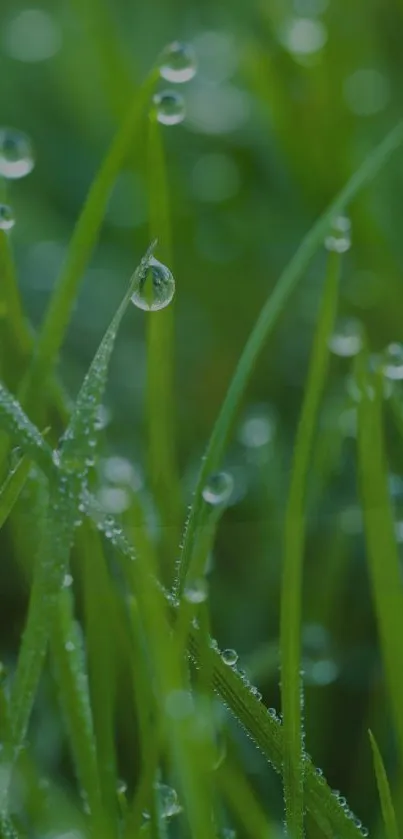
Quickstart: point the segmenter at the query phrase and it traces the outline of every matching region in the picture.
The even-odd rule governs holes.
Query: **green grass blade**
[[[119,129],[90,189],[74,231],[64,266],[55,287],[36,346],[34,356],[27,374],[22,383],[21,396],[27,406],[33,409],[38,394],[43,388],[56,362],[77,294],[78,288],[96,242],[104,216],[109,196],[117,176],[132,148],[143,112],[158,77],[158,73],[154,70],[146,80],[135,97]]]
[[[82,485],[87,476],[94,452],[98,410],[102,400],[106,382],[109,364],[120,324],[130,302],[133,291],[138,279],[147,269],[154,247],[154,243],[142,259],[132,277],[127,291],[106,332],[100,344],[79,392],[69,424],[64,436],[60,452],[61,464],[74,473],[74,477]]]
[[[276,832],[271,827],[268,817],[263,811],[246,779],[241,772],[236,770],[225,762],[217,771],[217,779],[218,785],[229,808],[235,815],[238,821],[242,826],[245,833],[254,839],[267,839]]]
[[[31,466],[31,461],[25,456],[20,460],[15,468],[7,477],[0,490],[0,529],[4,524],[18,499],[28,477]]]
[[[164,309],[148,317],[147,346],[147,412],[149,445],[148,458],[151,487],[161,517],[167,544],[168,556],[173,562],[180,539],[180,526],[182,509],[180,484],[175,456],[175,439],[173,353],[174,303]],[[160,124],[153,113],[149,117],[148,140],[148,179],[150,230],[150,239],[158,238],[160,258],[172,271],[171,223],[166,165]]]
[[[382,812],[385,828],[386,839],[399,839],[399,832],[389,784],[385,768],[381,754],[374,736],[370,730],[369,734],[373,755],[374,765]]]
[[[328,362],[328,341],[333,327],[337,304],[340,257],[333,252],[329,257],[327,274],[305,389],[305,394],[296,437],[289,495],[285,518],[283,579],[282,583],[280,648],[281,652],[281,692],[284,739],[284,765],[283,776],[287,826],[290,837],[296,839],[303,836],[303,817],[304,805],[303,782],[303,753],[300,664],[301,630],[302,571],[305,537],[305,501],[308,473],[319,408],[326,377]]]
[[[393,514],[389,495],[387,466],[384,448],[382,420],[382,384],[374,377],[370,377],[366,369],[366,355],[361,362],[360,379],[361,399],[358,409],[358,463],[361,500],[363,509],[370,579],[387,686],[399,753],[400,768],[403,768],[403,654],[401,640],[403,636],[403,595],[399,557],[395,536]]]
[[[32,346],[32,337],[22,307],[9,239],[5,231],[0,230],[0,305],[1,317],[5,318],[7,323],[7,336],[13,349],[18,355],[20,361],[26,358]],[[12,362],[15,366],[15,356]]]
[[[79,554],[79,564],[83,582],[87,665],[98,760],[98,768],[102,797],[106,811],[114,818],[116,814],[117,769],[116,765],[114,713],[115,709],[116,667],[114,658],[116,645],[113,603],[114,592],[108,571],[99,535],[91,523],[86,520],[79,532],[76,547]]]
[[[107,836],[106,823],[103,830],[102,825],[106,820],[101,801],[101,793],[92,715],[82,637],[80,629],[73,619],[73,603],[70,591],[66,590],[59,595],[57,612],[53,626],[51,641],[51,651],[54,664],[60,702],[64,715],[69,736],[70,745],[83,798],[88,806],[92,829],[103,836]]]
[[[28,455],[46,472],[50,473],[54,470],[54,466],[51,448],[44,440],[39,431],[26,415],[17,399],[0,383],[0,426],[23,451]]]
[[[282,723],[278,717],[274,718],[262,703],[256,698],[251,688],[236,670],[225,663],[217,646],[212,641],[207,647],[199,630],[191,626],[189,651],[192,658],[198,662],[207,657],[212,674],[213,687],[244,729],[276,771],[281,774],[283,769],[284,736]],[[324,835],[330,839],[337,835],[346,839],[362,839],[362,834],[352,813],[342,806],[324,779],[323,775],[319,774],[309,758],[305,755],[305,785],[304,794],[305,806]]]
[[[305,237],[288,265],[280,277],[276,286],[263,308],[245,346],[213,429],[199,475],[185,537],[184,544],[177,571],[176,590],[182,590],[203,505],[202,498],[202,490],[210,474],[216,470],[228,439],[238,409],[256,361],[267,339],[284,309],[291,294],[298,284],[312,258],[321,245],[331,222],[379,172],[385,165],[392,153],[399,148],[403,141],[403,122],[399,122],[396,126],[362,164]]]

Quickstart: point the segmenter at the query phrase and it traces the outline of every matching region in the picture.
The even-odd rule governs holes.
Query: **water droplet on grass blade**
[[[5,127],[0,129],[0,175],[6,178],[13,179],[17,179],[25,176],[31,172],[34,166],[34,159],[32,145],[29,137],[25,134],[15,129]]]
[[[160,64],[160,76],[171,83],[183,83],[189,81],[195,76],[197,69],[196,58],[193,48],[188,44],[176,41],[167,46],[162,53]]]
[[[201,577],[201,578],[194,580],[190,581],[186,586],[184,592],[184,598],[190,603],[194,604],[198,604],[202,603],[206,601],[208,596],[208,586],[207,582],[205,578]]]
[[[139,308],[146,311],[156,311],[164,308],[171,302],[175,292],[175,281],[173,276],[169,269],[155,258],[151,256],[148,266],[142,271],[138,272],[137,282],[131,298],[132,302]]]
[[[71,574],[65,574],[63,581],[63,588],[68,588],[72,586],[73,582],[73,578]]]
[[[392,380],[399,380],[403,379],[403,345],[399,343],[390,343],[384,352],[382,362],[382,369],[385,377]]]
[[[212,475],[211,475],[202,492],[203,499],[209,504],[216,505],[222,504],[228,501],[232,493],[234,486],[233,478],[228,472],[218,472]]]
[[[325,245],[326,249],[340,254],[348,251],[351,246],[351,223],[349,218],[345,216],[338,216],[333,221],[329,233],[325,239]]]
[[[343,357],[351,357],[357,355],[361,349],[363,344],[363,331],[361,322],[353,318],[344,318],[337,323],[334,333],[329,339],[328,345],[330,350],[336,355]]]
[[[157,783],[156,788],[159,798],[161,814],[162,818],[170,818],[182,812],[182,808],[179,802],[177,793],[175,789],[165,784]]]
[[[166,91],[156,93],[153,98],[153,104],[155,108],[157,119],[162,125],[171,126],[181,123],[185,117],[185,105],[182,95],[174,91]]]
[[[222,658],[225,664],[232,667],[235,666],[238,660],[238,654],[235,650],[231,649],[226,649],[222,651]]]
[[[0,229],[5,231],[9,230],[14,226],[15,222],[15,218],[12,210],[10,206],[5,204],[0,204]]]

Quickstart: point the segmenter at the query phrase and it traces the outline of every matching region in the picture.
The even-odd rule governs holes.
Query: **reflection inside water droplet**
[[[5,127],[0,129],[0,175],[6,178],[13,179],[17,179],[23,177],[31,172],[34,166],[34,161],[32,145],[28,136],[22,132],[15,129]]]
[[[153,99],[153,103],[158,121],[163,125],[170,126],[181,123],[185,117],[185,105],[182,95],[174,91],[163,91],[154,95]]]
[[[235,666],[239,658],[238,654],[235,650],[227,648],[222,651],[222,658],[225,664],[231,667]]]
[[[202,492],[203,498],[206,502],[212,505],[217,505],[226,503],[229,499],[234,489],[234,482],[232,477],[233,476],[226,472],[219,472],[211,475]]]
[[[363,343],[363,330],[361,322],[354,318],[342,318],[337,323],[333,334],[330,338],[328,343],[330,351],[337,355],[343,357],[353,357],[361,350]]]
[[[188,44],[176,41],[167,46],[162,54],[160,64],[160,76],[171,83],[182,83],[190,81],[195,75],[197,68],[196,57],[193,48]]]
[[[163,309],[171,302],[175,292],[175,281],[173,276],[169,269],[155,258],[151,257],[145,270],[139,271],[136,284],[131,299],[134,304],[139,308],[146,311],[155,311]]]
[[[0,229],[6,231],[11,230],[15,223],[15,219],[14,214],[10,206],[5,204],[0,204]]]

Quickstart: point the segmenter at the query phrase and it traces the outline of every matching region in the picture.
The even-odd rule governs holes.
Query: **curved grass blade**
[[[15,468],[7,477],[0,490],[0,529],[1,529],[11,512],[18,499],[28,477],[31,466],[31,461],[24,455],[20,460]]]
[[[378,375],[370,376],[366,368],[367,357],[365,353],[361,359],[359,374],[360,380],[361,399],[358,408],[358,463],[361,499],[363,511],[370,578],[386,680],[397,742],[400,765],[403,769],[403,654],[401,642],[403,635],[403,595],[399,557],[395,537],[394,522],[387,480],[387,467],[384,448],[382,420],[383,384]]]
[[[92,460],[93,450],[96,442],[95,437],[99,407],[101,403],[106,383],[108,368],[120,324],[128,306],[135,286],[139,277],[146,272],[156,244],[155,241],[150,247],[134,273],[126,293],[107,330],[100,344],[79,392],[69,424],[65,433],[60,451],[60,462],[62,467],[71,472],[78,492],[84,485]]]
[[[21,398],[27,407],[32,408],[38,393],[42,392],[56,361],[72,311],[79,285],[95,244],[104,216],[110,193],[118,174],[131,150],[145,105],[149,98],[158,77],[157,71],[153,71],[144,82],[129,109],[91,186],[73,234],[65,264],[57,281],[36,346],[32,362],[23,381],[21,389]]]
[[[153,494],[161,516],[169,557],[172,563],[180,540],[180,525],[182,510],[181,492],[175,453],[173,349],[174,305],[172,304],[148,318],[147,345],[147,412],[149,443],[149,472]],[[148,140],[148,178],[150,230],[151,239],[158,238],[161,259],[171,268],[172,260],[171,223],[166,165],[160,125],[152,112],[149,119]]]
[[[0,426],[24,452],[28,455],[42,468],[44,472],[52,473],[55,468],[51,448],[44,440],[38,429],[30,420],[25,413],[17,399],[0,382]]]
[[[295,445],[289,495],[285,517],[283,578],[282,582],[280,647],[281,653],[281,692],[284,740],[283,775],[287,827],[290,837],[296,839],[303,836],[304,795],[303,790],[303,753],[300,663],[301,629],[302,572],[305,537],[305,498],[308,473],[320,402],[325,383],[329,351],[328,342],[333,326],[336,312],[340,266],[340,256],[333,252],[329,257],[327,274],[305,389],[305,393]]]
[[[368,731],[373,754],[374,765],[377,783],[385,829],[386,839],[399,839],[399,834],[396,816],[394,808],[389,784],[385,768],[381,754],[374,736],[371,731]]]
[[[358,169],[304,238],[292,259],[280,277],[274,290],[270,295],[262,310],[245,346],[213,429],[199,475],[187,528],[185,534],[184,543],[178,566],[175,587],[177,592],[182,591],[203,506],[202,497],[202,490],[210,474],[216,470],[228,439],[240,403],[257,359],[266,341],[308,265],[323,241],[332,219],[342,211],[356,196],[382,169],[393,152],[399,148],[403,141],[403,121],[401,121],[373,151]]]

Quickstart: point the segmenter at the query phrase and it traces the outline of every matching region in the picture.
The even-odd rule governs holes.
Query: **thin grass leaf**
[[[200,662],[202,657],[209,657],[214,689],[261,752],[281,776],[283,769],[284,734],[280,717],[274,717],[256,697],[251,688],[236,670],[225,663],[217,645],[212,640],[207,649],[202,634],[192,625],[189,638],[189,653],[196,662]],[[319,774],[309,758],[305,756],[304,764],[305,770],[305,785],[304,794],[305,806],[324,835],[331,839],[337,834],[345,839],[362,839],[362,834],[355,817],[346,807],[342,807],[338,798],[332,791],[321,774]]]
[[[245,835],[249,835],[253,839],[267,839],[275,833],[266,814],[258,802],[252,789],[242,773],[232,767],[226,762],[218,769],[216,774],[218,786],[222,793],[230,812],[234,813],[237,821],[242,825]]]
[[[106,814],[103,810],[91,706],[82,637],[80,629],[73,618],[73,603],[70,591],[66,589],[59,595],[57,612],[54,623],[51,639],[51,649],[58,687],[58,693],[69,735],[70,745],[82,794],[88,807],[92,828],[98,835],[101,830],[103,836],[107,836]]]
[[[396,816],[388,779],[381,754],[374,736],[371,731],[368,731],[372,749],[375,771],[382,812],[385,828],[385,832],[387,839],[399,839],[399,834]]]
[[[285,517],[283,578],[282,582],[280,646],[281,656],[281,693],[284,739],[284,762],[283,777],[287,827],[290,837],[296,839],[303,836],[303,815],[304,809],[303,774],[302,699],[302,689],[300,673],[302,575],[305,535],[305,499],[309,467],[320,403],[325,382],[328,363],[328,340],[332,331],[336,313],[340,265],[340,256],[332,252],[329,256],[327,275],[319,314],[295,444],[289,494]]]
[[[399,122],[396,126],[356,171],[345,186],[307,234],[288,265],[280,277],[274,290],[270,295],[260,314],[243,351],[212,432],[199,475],[186,531],[183,548],[178,564],[175,588],[177,592],[182,591],[203,506],[202,491],[209,477],[217,468],[230,434],[234,420],[256,361],[264,345],[311,260],[321,245],[331,222],[379,172],[385,165],[392,153],[398,149],[403,141],[403,122]]]
[[[34,357],[21,388],[21,398],[29,408],[34,407],[38,393],[42,392],[56,361],[66,330],[77,295],[79,284],[86,268],[99,233],[110,194],[116,178],[132,148],[143,112],[158,77],[157,71],[153,71],[148,77],[139,90],[112,142],[111,146],[90,189],[74,231],[64,266],[56,284],[35,349]]]
[[[155,247],[155,241],[150,247],[134,273],[126,293],[107,330],[98,348],[78,395],[68,427],[64,435],[60,453],[60,465],[74,476],[74,482],[80,487],[84,485],[93,457],[93,451],[96,444],[96,433],[99,407],[102,401],[106,383],[109,364],[119,327],[139,278],[146,272]]]
[[[111,820],[117,817],[116,807],[117,772],[116,761],[114,715],[115,709],[116,671],[115,655],[117,642],[113,606],[114,591],[106,563],[99,534],[89,521],[85,520],[79,532],[76,547],[79,554],[79,565],[83,583],[87,661],[87,666],[98,761],[98,769],[102,798],[106,812],[110,814]]]
[[[403,654],[401,642],[403,635],[403,595],[399,555],[395,537],[394,520],[389,494],[387,465],[384,448],[382,420],[383,382],[368,373],[365,353],[360,364],[360,384],[361,398],[358,409],[358,465],[370,578],[386,681],[398,747],[400,766],[403,767]]]
[[[14,352],[18,354],[20,361],[26,358],[32,347],[33,339],[24,314],[21,302],[9,238],[4,230],[0,230],[0,304],[0,308],[2,312],[2,317],[6,319],[8,340],[11,344]],[[14,366],[16,360],[14,354],[13,361]]]
[[[28,455],[42,468],[45,473],[52,474],[55,468],[51,448],[45,441],[37,428],[28,418],[17,399],[0,383],[0,426],[23,451]]]
[[[179,530],[182,511],[181,491],[175,454],[176,427],[174,413],[173,340],[174,316],[174,305],[170,305],[148,319],[147,342],[147,410],[149,447],[148,458],[151,487],[164,526],[169,556],[172,562],[176,554],[180,536]],[[158,237],[161,259],[172,269],[171,217],[165,157],[160,125],[153,112],[149,119],[147,155],[148,159],[149,227],[151,240]]]
[[[0,490],[0,530],[10,514],[22,491],[28,477],[31,466],[31,461],[25,456],[20,459],[14,470],[9,474]]]

